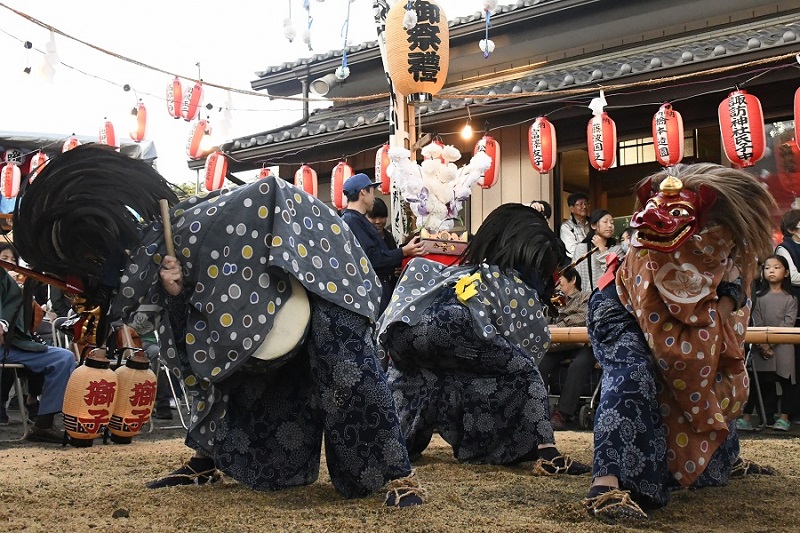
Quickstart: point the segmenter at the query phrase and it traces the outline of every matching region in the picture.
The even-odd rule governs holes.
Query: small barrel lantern
[[[334,206],[339,210],[344,209],[347,204],[347,200],[343,190],[343,185],[346,180],[354,174],[353,168],[345,161],[341,161],[333,168],[331,179],[331,200]]]
[[[111,441],[120,444],[129,444],[133,438],[150,419],[155,399],[157,382],[155,374],[150,368],[149,361],[145,353],[141,350],[136,350],[133,355],[127,358],[125,364],[119,367],[115,372],[118,383],[118,391],[108,426]]]
[[[105,349],[98,348],[91,351],[82,365],[71,374],[65,393],[63,407],[64,428],[72,445],[78,447],[88,447],[92,445],[93,439],[101,435],[109,422],[115,398],[118,383],[116,374],[109,368],[110,362],[107,358]]]

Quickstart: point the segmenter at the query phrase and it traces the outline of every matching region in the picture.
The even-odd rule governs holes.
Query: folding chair
[[[0,363],[0,371],[12,370],[14,377],[14,388],[19,408],[20,415],[22,419],[23,429],[23,438],[28,430],[28,422],[26,413],[25,396],[22,385],[21,379],[19,375],[19,371],[25,368],[22,364],[10,363]],[[10,441],[2,441],[6,443]]]

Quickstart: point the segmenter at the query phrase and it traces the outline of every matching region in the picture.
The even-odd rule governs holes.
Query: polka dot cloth
[[[387,307],[378,324],[378,335],[382,342],[386,331],[391,324],[401,322],[414,325],[422,319],[424,312],[443,291],[452,288],[462,277],[471,275],[477,270],[481,276],[481,282],[476,284],[477,294],[466,301],[472,316],[476,334],[485,339],[491,339],[498,335],[503,335],[534,357],[542,355],[549,345],[550,335],[538,295],[512,271],[504,273],[498,267],[489,265],[456,267],[446,267],[440,263],[421,258],[415,258],[409,262],[398,283]]]
[[[244,363],[271,329],[275,315],[291,295],[289,276],[293,276],[309,291],[332,303],[374,321],[381,292],[379,282],[368,260],[347,226],[329,206],[279,178],[269,177],[245,186],[211,193],[204,197],[194,197],[176,206],[172,213],[173,237],[177,255],[183,266],[184,281],[191,310],[186,327],[186,349],[195,374],[211,381],[222,380]],[[140,304],[163,305],[163,295],[158,269],[165,251],[161,223],[154,223],[145,230],[143,242],[124,271],[112,312],[117,316],[129,316]],[[167,357],[177,357],[174,349],[167,348]]]
[[[635,316],[644,334],[665,387],[659,395],[660,409],[668,431],[667,439],[669,468],[675,478],[684,486],[690,486],[704,471],[712,455],[728,436],[728,422],[739,416],[747,400],[749,389],[744,364],[744,335],[750,312],[750,303],[735,314],[732,320],[717,320],[716,311],[717,302],[716,289],[727,268],[733,244],[727,229],[717,226],[697,234],[678,250],[668,254],[642,250],[629,253],[617,276],[617,287],[621,303]]]

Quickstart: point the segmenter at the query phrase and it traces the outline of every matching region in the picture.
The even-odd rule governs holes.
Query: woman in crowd
[[[598,209],[593,211],[589,217],[590,230],[585,239],[576,246],[572,261],[576,261],[588,254],[587,258],[579,262],[575,267],[583,280],[585,290],[591,292],[596,288],[600,278],[606,271],[606,258],[612,253],[622,255],[621,248],[617,243],[614,237],[614,219],[610,212],[604,209]]]

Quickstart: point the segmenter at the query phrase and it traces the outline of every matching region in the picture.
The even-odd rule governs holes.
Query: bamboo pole
[[[756,344],[800,344],[800,327],[750,327],[746,329],[745,338],[745,342]],[[550,327],[551,337],[551,342],[556,343],[588,343],[589,339],[586,327]]]

